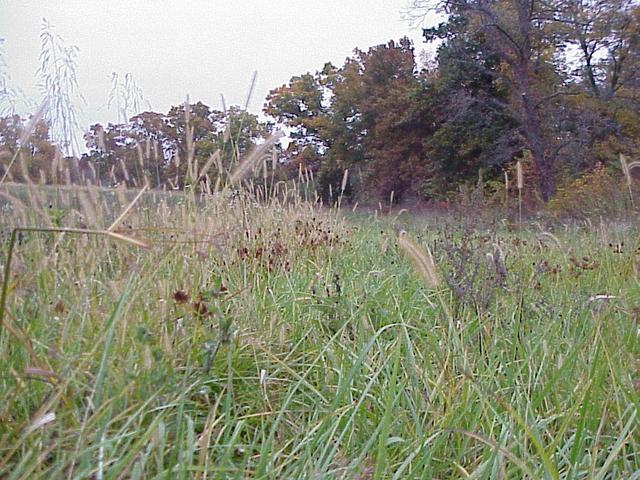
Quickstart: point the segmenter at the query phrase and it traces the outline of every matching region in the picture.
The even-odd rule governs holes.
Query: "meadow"
[[[8,256],[12,257],[0,332],[0,479],[72,478],[119,479],[187,478],[318,479],[640,479],[640,239],[637,221],[508,222],[498,218],[349,211],[323,207],[302,200],[294,186],[261,202],[249,194],[224,192],[203,196],[188,193],[4,184],[0,186],[0,263],[6,268]],[[30,225],[40,231],[11,231]]]

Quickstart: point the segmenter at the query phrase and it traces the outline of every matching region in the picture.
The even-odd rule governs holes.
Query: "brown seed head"
[[[179,304],[185,304],[189,299],[189,295],[185,292],[181,290],[176,290],[178,291],[174,292],[173,297],[174,301]]]
[[[439,288],[440,282],[436,267],[431,253],[428,247],[422,247],[409,238],[406,232],[402,229],[397,236],[398,246],[411,261],[416,271],[422,278],[428,288],[435,289]]]

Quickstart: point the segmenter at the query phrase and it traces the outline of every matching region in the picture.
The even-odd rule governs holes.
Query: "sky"
[[[364,50],[406,35],[414,41],[417,53],[427,48],[422,42],[420,26],[411,26],[401,15],[409,0],[225,0],[113,0],[103,1],[77,0],[0,0],[0,37],[5,39],[3,48],[11,85],[21,89],[37,100],[36,73],[39,63],[41,26],[45,17],[68,46],[73,45],[79,47],[77,76],[80,90],[86,100],[86,105],[81,104],[80,123],[85,126],[98,122],[118,121],[116,110],[107,106],[113,71],[122,77],[127,73],[131,74],[154,111],[167,112],[171,105],[182,103],[188,94],[191,102],[200,100],[213,108],[221,109],[220,95],[224,94],[227,105],[244,105],[254,71],[257,71],[257,79],[248,110],[258,114],[269,91],[287,82],[293,76],[318,70],[329,60],[339,67],[356,47]]]

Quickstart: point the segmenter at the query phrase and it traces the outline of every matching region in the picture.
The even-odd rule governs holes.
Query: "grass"
[[[0,348],[0,478],[130,478],[397,479],[414,478],[535,479],[640,478],[640,341],[640,243],[637,226],[620,223],[611,225],[569,224],[545,233],[533,226],[510,230],[502,225],[450,219],[343,215],[298,201],[255,202],[246,195],[202,197],[146,191],[113,231],[151,244],[149,250],[99,235],[24,231],[16,242]],[[136,192],[6,185],[0,187],[1,228],[8,234],[17,226],[106,230],[130,204]],[[406,229],[412,252],[431,252],[439,280],[432,285],[396,245],[395,226]],[[6,247],[0,251],[0,263],[6,262]]]

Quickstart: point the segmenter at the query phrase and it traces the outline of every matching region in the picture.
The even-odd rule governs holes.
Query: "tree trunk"
[[[526,142],[527,146],[531,152],[535,168],[538,175],[540,192],[544,201],[547,202],[555,192],[555,181],[553,177],[552,165],[547,156],[539,119],[536,109],[528,95],[523,91],[521,98],[522,120],[522,132]]]
[[[544,202],[548,201],[554,193],[555,187],[551,163],[546,154],[546,146],[542,131],[538,108],[538,103],[535,88],[532,84],[534,80],[531,65],[532,49],[531,0],[516,0],[515,4],[518,17],[518,29],[521,40],[520,47],[516,49],[513,67],[516,82],[520,90],[520,113],[522,125],[522,132],[527,145],[531,152],[536,171],[538,175],[540,191]]]
[[[595,97],[600,97],[600,91],[595,77],[594,70],[594,66],[592,65],[592,61],[593,53],[589,51],[589,47],[585,40],[581,38],[581,48],[583,52],[583,56],[585,63],[585,67],[586,73],[590,88]]]

